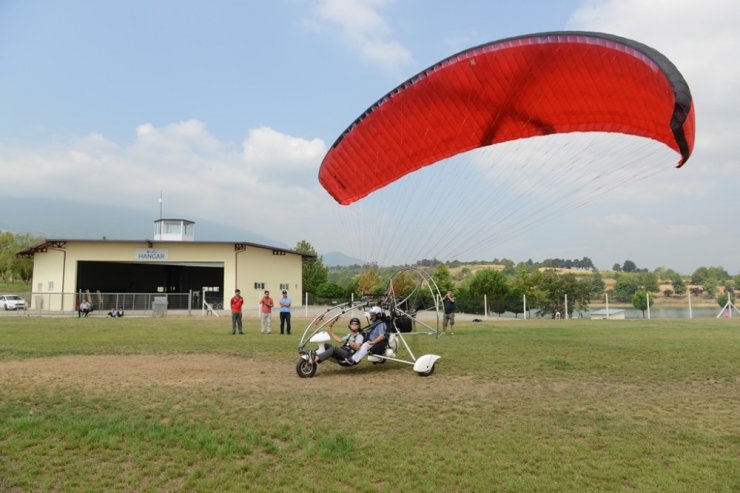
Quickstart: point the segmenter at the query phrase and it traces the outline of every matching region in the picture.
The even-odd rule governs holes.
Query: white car
[[[6,310],[16,310],[20,309],[27,310],[27,305],[26,300],[16,295],[7,294],[5,295],[0,295],[0,307],[2,307]]]

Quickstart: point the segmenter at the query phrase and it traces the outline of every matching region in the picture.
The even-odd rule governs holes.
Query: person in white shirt
[[[332,328],[337,319],[330,322],[327,328],[327,332],[334,341],[343,344],[340,346],[329,346],[324,352],[314,355],[314,362],[318,364],[331,357],[340,362],[345,360],[350,357],[362,346],[364,338],[360,331],[361,323],[358,318],[354,317],[349,320],[348,328],[351,330],[346,336],[340,337],[333,333]]]

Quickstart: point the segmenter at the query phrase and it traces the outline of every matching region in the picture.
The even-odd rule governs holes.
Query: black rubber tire
[[[303,358],[300,358],[296,365],[296,371],[299,377],[304,378],[311,378],[315,375],[318,365],[312,362],[310,362]]]

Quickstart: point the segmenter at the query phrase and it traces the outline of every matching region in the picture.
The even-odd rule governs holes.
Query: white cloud
[[[328,23],[339,28],[342,38],[365,59],[377,65],[386,70],[391,70],[404,67],[412,63],[412,55],[401,43],[393,39],[391,30],[387,22],[379,13],[379,9],[391,3],[389,0],[321,0],[315,11],[315,18],[307,21],[307,25],[315,29],[324,23]]]
[[[221,141],[209,133],[204,122],[192,120],[158,127],[149,123],[136,127],[136,139],[128,146],[118,147],[97,133],[53,148],[44,149],[16,147],[0,144],[0,193],[6,196],[35,196],[82,202],[140,209],[150,209],[163,189],[165,197],[165,208],[173,214],[186,217],[203,217],[251,230],[288,243],[314,222],[312,218],[325,212],[329,197],[320,190],[315,176],[326,147],[321,139],[307,140],[286,135],[267,127],[254,128],[245,139],[242,153],[234,145]],[[28,168],[34,169],[33,178],[29,175]],[[286,230],[292,235],[285,239]]]
[[[259,177],[260,181],[273,182],[309,187],[309,178],[315,182],[319,163],[326,152],[326,147],[323,141],[317,138],[308,140],[283,134],[271,128],[262,126],[251,130],[243,143],[243,153],[247,169],[253,176]]]
[[[740,64],[735,62],[740,43],[740,2],[729,0],[708,0],[700,2],[693,0],[657,0],[646,2],[638,0],[589,1],[573,13],[568,28],[602,31],[634,39],[658,50],[673,62],[688,82],[694,98],[697,122],[697,134],[694,160],[706,158],[708,166],[728,153],[736,155],[737,137],[740,132],[740,91]]]
[[[733,184],[737,175],[737,156],[740,152],[740,92],[740,64],[735,62],[740,43],[740,3],[732,0],[657,0],[646,2],[639,0],[603,0],[586,2],[572,14],[568,28],[573,29],[607,32],[639,41],[658,50],[672,61],[691,87],[696,116],[696,140],[693,155],[683,169],[661,175],[660,180],[635,184],[624,190],[636,206],[650,204],[650,209],[645,211],[646,224],[640,228],[632,222],[635,218],[616,216],[609,218],[614,223],[634,227],[632,240],[627,242],[627,231],[614,249],[615,253],[631,244],[649,244],[648,239],[670,238],[677,240],[671,250],[672,255],[686,266],[695,261],[696,253],[708,251],[694,245],[694,241],[706,245],[722,245],[734,243],[736,234],[731,228],[718,227],[715,215],[712,211],[717,203],[733,203],[732,199],[736,194]],[[714,252],[711,256],[736,265],[737,259]],[[681,223],[687,218],[691,221],[701,217],[704,224]]]

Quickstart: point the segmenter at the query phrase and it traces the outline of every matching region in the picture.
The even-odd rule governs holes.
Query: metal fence
[[[16,293],[25,299],[30,310],[41,313],[52,313],[77,311],[83,300],[89,301],[92,306],[93,312],[107,312],[113,309],[119,309],[124,311],[141,311],[152,310],[154,304],[162,298],[166,299],[166,305],[168,309],[177,310],[197,310],[201,308],[198,298],[192,293],[115,293],[87,292],[72,293],[50,292],[40,293],[36,292]]]
[[[162,316],[168,312],[173,312],[177,315],[211,315],[220,316],[229,315],[228,299],[225,306],[223,299],[210,292],[205,301],[198,292],[174,293],[107,293],[106,292],[19,292],[13,293],[25,299],[28,307],[26,314],[47,315],[77,314],[82,300],[90,301],[93,316],[104,316],[113,309],[121,310],[126,314]],[[321,305],[308,307],[294,306],[293,311],[294,316],[314,316],[324,311],[326,307]],[[259,316],[259,304],[252,306],[244,306],[245,316]],[[10,315],[17,312],[5,312],[0,305],[0,314]]]
[[[16,294],[26,300],[29,314],[52,315],[76,313],[83,298],[91,303],[94,315],[104,315],[112,309],[121,309],[127,314],[151,315],[169,311],[182,315],[228,315],[229,311],[228,303],[224,306],[223,299],[210,295],[204,304],[202,297],[197,292],[175,293],[117,293],[83,292],[66,293],[56,292],[21,292]],[[721,308],[712,305],[708,306],[693,307],[689,306],[651,307],[650,318],[705,318],[716,317]],[[329,304],[293,305],[292,316],[312,318],[324,312]],[[521,314],[506,313],[500,317],[493,313],[487,314],[458,312],[457,316],[459,320],[476,319],[522,318]],[[642,318],[647,316],[640,311],[626,306],[626,318]],[[243,311],[246,316],[259,316],[259,306],[245,306]],[[601,303],[595,302],[589,308],[593,311],[603,307]],[[590,318],[590,312],[578,313],[573,317]],[[0,314],[11,314],[15,312],[5,312],[0,305]],[[527,319],[537,315],[529,312]],[[162,298],[166,299],[166,304],[162,304]],[[437,315],[429,313],[430,318]],[[363,315],[360,309],[358,317]],[[353,310],[351,316],[357,315]]]

